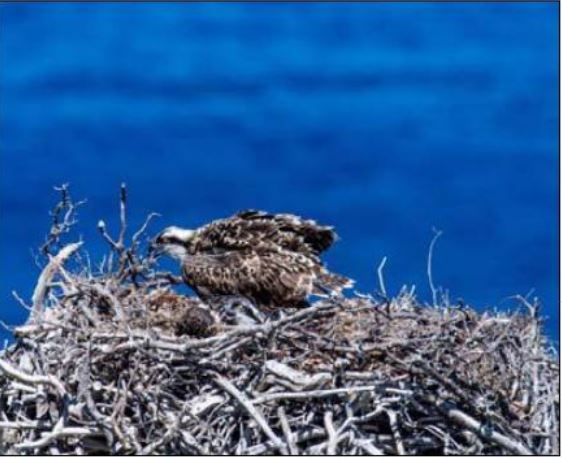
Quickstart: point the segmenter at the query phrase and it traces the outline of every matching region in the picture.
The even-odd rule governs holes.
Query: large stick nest
[[[520,297],[521,310],[511,313],[479,313],[461,304],[420,305],[411,290],[403,289],[393,300],[363,295],[319,300],[308,309],[286,310],[265,318],[241,307],[209,305],[174,292],[175,276],[155,270],[154,260],[138,254],[146,224],[126,244],[125,191],[121,195],[121,232],[114,240],[100,223],[99,228],[113,252],[96,271],[91,268],[80,243],[57,247],[73,222],[75,207],[63,186],[63,204],[55,208],[53,227],[43,248],[48,260],[35,288],[28,323],[13,330],[17,339],[0,355],[0,453],[9,454],[307,454],[557,454],[559,442],[559,367],[542,333],[536,305]]]

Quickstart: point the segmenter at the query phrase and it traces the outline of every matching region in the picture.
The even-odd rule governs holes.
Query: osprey
[[[331,227],[321,226],[312,220],[304,220],[297,216],[289,214],[270,214],[262,211],[248,210],[227,218],[214,221],[195,230],[185,229],[173,226],[165,229],[156,237],[151,246],[152,250],[170,255],[181,263],[183,279],[204,301],[222,297],[240,297],[262,307],[305,307],[309,305],[307,298],[311,295],[322,295],[338,293],[354,284],[350,279],[328,271],[319,258],[320,254],[331,246],[337,236]]]

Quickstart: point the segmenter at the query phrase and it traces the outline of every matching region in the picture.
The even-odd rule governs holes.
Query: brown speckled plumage
[[[148,322],[151,327],[158,328],[166,332],[171,332],[178,336],[185,335],[196,337],[206,337],[214,334],[216,322],[210,311],[206,309],[199,299],[195,298],[191,298],[169,291],[156,292],[149,298],[148,307]]]
[[[265,212],[249,210],[239,213],[229,218],[217,220],[194,231],[187,240],[174,239],[169,232],[164,231],[156,241],[161,244],[182,244],[187,254],[181,259],[183,279],[202,297],[217,296],[242,296],[260,306],[273,307],[303,307],[308,305],[307,297],[312,294],[321,295],[331,291],[339,291],[352,285],[350,279],[328,272],[318,256],[337,239],[332,227],[322,226],[311,220],[305,220],[291,214],[269,214]]]

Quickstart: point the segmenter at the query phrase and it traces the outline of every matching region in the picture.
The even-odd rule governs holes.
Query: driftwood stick
[[[378,267],[377,271],[379,284],[379,287],[383,296],[386,298],[388,297],[385,285],[384,280],[383,270],[387,260],[387,259],[386,255],[382,260]]]
[[[432,266],[434,248],[437,241],[442,234],[442,231],[438,231],[434,229],[434,236],[431,241],[429,248],[427,263],[427,274],[430,287],[432,294],[433,304],[435,307],[438,303],[437,298],[437,290],[434,284],[432,271],[433,265]]]
[[[42,425],[37,421],[13,421],[15,422],[9,421],[0,421],[0,429],[13,429],[17,430],[24,429],[37,429]]]
[[[336,395],[345,395],[349,396],[355,393],[362,392],[370,392],[376,390],[376,386],[371,385],[369,386],[358,386],[342,388],[294,392],[275,392],[261,395],[256,397],[252,402],[256,405],[275,401],[283,399],[290,400],[305,400],[311,398],[324,398]]]
[[[373,444],[371,440],[365,439],[353,439],[352,443],[362,449],[366,454],[371,455],[377,456],[380,455],[384,455],[384,452],[378,448],[374,445]]]
[[[120,249],[124,249],[124,244],[127,227],[126,209],[127,197],[127,191],[125,183],[122,183],[120,187],[120,230],[118,239],[117,244]]]
[[[282,405],[277,408],[277,414],[280,421],[282,430],[285,437],[288,449],[290,455],[299,455],[299,450],[295,442],[295,437],[292,431],[284,409]]]
[[[338,440],[338,436],[335,428],[333,424],[333,412],[329,410],[324,413],[324,425],[327,433],[328,439],[326,449],[326,455],[335,455],[336,453],[337,444]]]
[[[305,431],[301,433],[295,433],[295,441],[297,444],[316,439],[325,438],[326,434],[325,430],[321,428],[312,428],[312,429]],[[262,455],[269,450],[274,446],[273,440],[268,440],[268,441],[254,446],[250,448],[248,448],[247,453],[249,455]]]
[[[392,410],[385,410],[386,413],[389,419],[390,426],[395,443],[396,449],[398,455],[405,455],[406,452],[400,431],[398,425],[396,412]]]
[[[240,404],[247,411],[260,427],[267,437],[272,441],[274,446],[283,454],[287,454],[287,447],[283,441],[275,434],[258,408],[256,408],[252,402],[230,382],[218,374],[215,378],[215,382],[224,390],[237,400]]]
[[[523,444],[507,436],[500,433],[491,426],[485,426],[480,422],[457,408],[450,406],[446,403],[432,400],[437,405],[438,409],[442,412],[452,421],[466,428],[478,436],[484,439],[489,439],[502,446],[514,454],[523,455],[534,455],[533,451]]]
[[[58,423],[54,428],[52,432],[45,434],[39,439],[35,441],[26,442],[15,445],[15,449],[18,451],[24,451],[42,448],[59,439],[67,437],[77,438],[99,434],[98,430],[94,428],[84,427],[63,427],[63,418],[60,418]]]
[[[27,384],[36,385],[44,384],[55,388],[61,396],[67,393],[63,385],[54,375],[33,375],[27,374],[19,370],[3,359],[0,359],[0,371],[10,377]]]
[[[53,277],[66,260],[82,246],[83,242],[78,242],[69,244],[60,250],[58,254],[50,259],[47,265],[43,270],[39,278],[32,297],[32,310],[29,321],[32,322],[37,322],[42,319],[43,311],[43,304],[46,295],[49,289],[49,285]]]

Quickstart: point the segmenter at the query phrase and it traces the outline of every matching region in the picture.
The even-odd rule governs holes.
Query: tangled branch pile
[[[229,454],[554,454],[558,453],[559,405],[557,386],[559,368],[541,332],[535,306],[520,298],[526,313],[480,314],[465,306],[421,306],[406,288],[394,300],[379,300],[358,294],[352,299],[333,298],[316,301],[310,308],[284,311],[263,321],[250,312],[209,306],[173,292],[174,276],[156,270],[154,260],[138,253],[148,220],[126,246],[125,189],[121,199],[121,230],[117,239],[110,237],[103,223],[98,225],[112,252],[97,272],[92,270],[78,243],[64,245],[55,256],[50,254],[71,225],[75,209],[64,188],[65,204],[55,211],[53,228],[44,248],[49,260],[34,291],[29,322],[15,329],[16,342],[0,354],[0,453]]]

